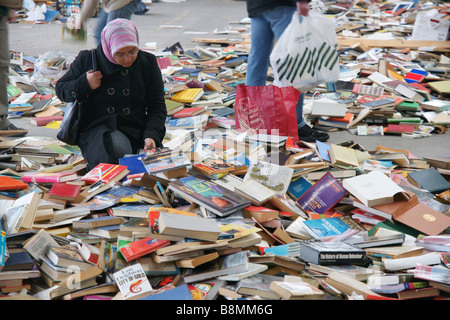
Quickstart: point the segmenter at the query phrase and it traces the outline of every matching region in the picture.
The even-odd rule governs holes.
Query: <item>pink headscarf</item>
[[[108,23],[104,28],[101,34],[101,42],[103,50],[108,60],[115,64],[118,64],[113,55],[119,50],[125,47],[132,46],[139,47],[139,39],[138,32],[136,27],[131,21],[127,19],[117,18]]]

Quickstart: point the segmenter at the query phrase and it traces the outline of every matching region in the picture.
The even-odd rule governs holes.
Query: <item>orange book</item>
[[[27,184],[21,181],[15,179],[9,176],[0,176],[0,190],[20,190],[25,189],[29,186]]]

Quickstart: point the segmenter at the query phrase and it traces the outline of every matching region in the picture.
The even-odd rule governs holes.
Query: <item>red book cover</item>
[[[172,118],[180,118],[191,117],[196,115],[205,111],[205,107],[188,107],[190,108],[185,108],[177,112],[172,115]]]
[[[77,174],[73,172],[60,172],[54,173],[34,172],[36,173],[27,174],[22,176],[22,181],[28,183],[55,183],[69,181],[77,179]]]
[[[127,166],[119,165],[115,164],[101,163],[94,168],[81,178],[81,180],[87,183],[92,184],[96,182],[100,179],[106,184],[123,171],[127,169]]]
[[[170,58],[171,57],[162,57],[157,59],[157,62],[160,68],[160,70],[162,70],[170,66],[172,66],[172,62]]]
[[[49,194],[50,198],[57,199],[67,200],[69,201],[73,200],[80,194],[81,190],[81,185],[62,183],[54,183],[50,190],[49,189]]]
[[[403,125],[389,124],[386,129],[386,133],[413,133],[414,131],[414,126],[408,125]]]
[[[28,188],[28,185],[25,183],[19,180],[17,180],[9,176],[0,176],[0,190],[20,190]]]
[[[167,240],[162,240],[156,239],[149,237],[146,238],[142,239],[132,242],[131,242],[120,248],[120,250],[127,262],[129,262],[157,250],[172,243]]]
[[[30,121],[33,124],[37,126],[44,126],[53,121],[60,121],[64,118],[63,117],[62,115],[52,115],[54,116],[49,116],[35,117],[31,118]]]

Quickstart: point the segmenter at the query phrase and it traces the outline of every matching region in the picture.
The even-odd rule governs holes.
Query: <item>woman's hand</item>
[[[151,138],[146,138],[144,142],[145,143],[144,145],[144,149],[151,149],[156,148],[156,144],[154,140]]]
[[[101,83],[102,75],[103,74],[99,71],[94,72],[93,70],[89,70],[86,75],[87,75],[87,79],[89,86],[92,90],[94,90],[100,87]]]
[[[299,15],[306,16],[304,17],[308,16],[309,10],[310,9],[309,2],[303,1],[297,1],[296,3],[297,7],[297,11]]]

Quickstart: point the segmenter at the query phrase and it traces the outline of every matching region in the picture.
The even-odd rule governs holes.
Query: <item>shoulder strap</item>
[[[97,61],[96,54],[96,50],[95,48],[91,50],[92,56],[92,69],[94,72],[97,71]]]

